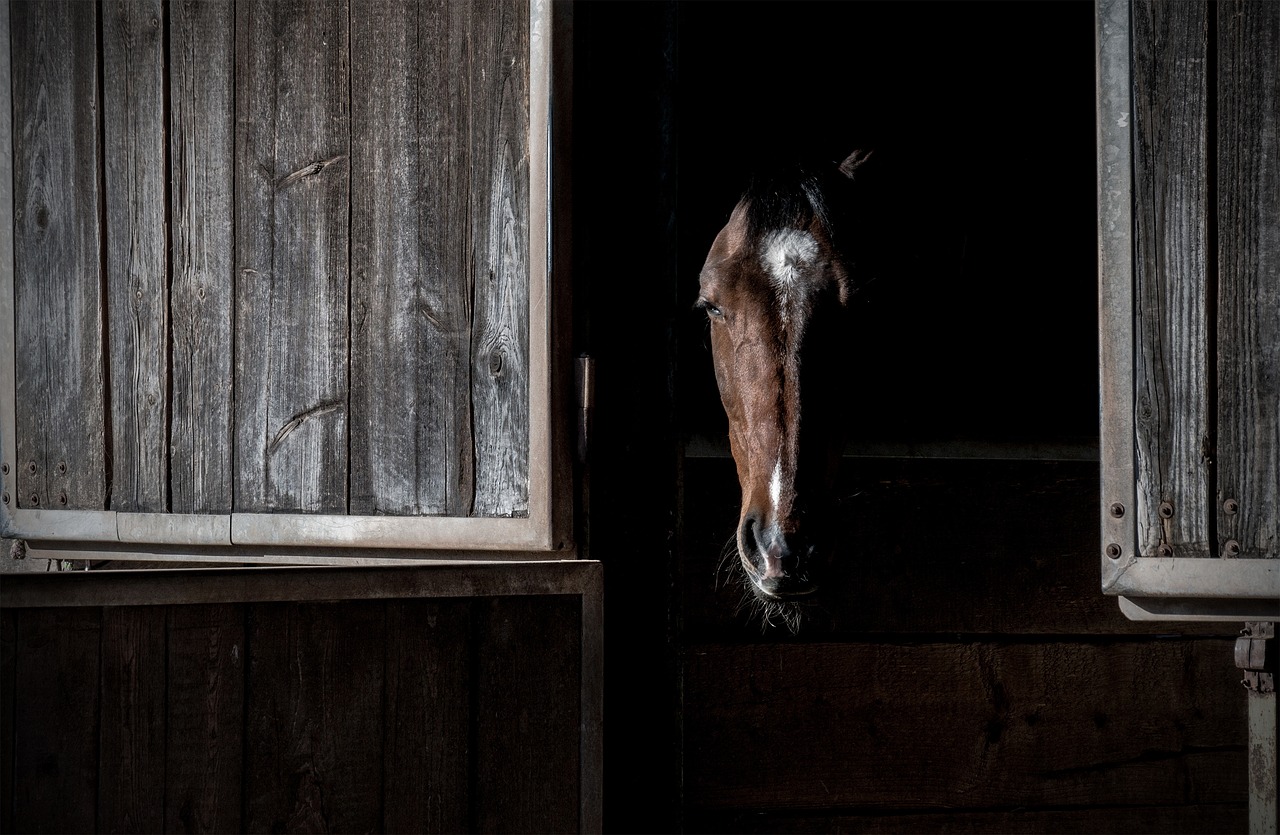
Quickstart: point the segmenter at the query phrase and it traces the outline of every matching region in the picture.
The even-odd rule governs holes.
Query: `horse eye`
[[[710,317],[719,318],[723,316],[723,313],[721,309],[706,299],[700,299],[697,304],[697,308],[704,310]]]

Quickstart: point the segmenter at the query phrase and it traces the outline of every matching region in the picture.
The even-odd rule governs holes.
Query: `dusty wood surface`
[[[165,827],[163,805],[154,801],[155,786],[164,785],[166,760],[166,651],[167,613],[163,607],[118,607],[102,609],[101,650],[101,683],[97,831],[127,833],[162,831]]]
[[[1209,365],[1206,254],[1209,217],[1207,182],[1206,7],[1200,3],[1165,3],[1135,2],[1132,17],[1135,235],[1135,408],[1138,548],[1140,556],[1158,556],[1163,545],[1167,556],[1215,556],[1210,538],[1212,437]]]
[[[467,69],[474,58],[469,28],[485,11],[470,4],[438,5],[386,0],[352,19],[352,183],[352,312],[351,509],[352,513],[469,515],[474,489],[469,360],[473,293],[471,212],[470,81]]]
[[[387,604],[387,634],[398,638],[388,642],[386,663],[385,774],[392,775],[384,784],[384,827],[387,832],[460,833],[470,827],[471,777],[475,753],[471,750],[472,704],[470,673],[473,653],[471,604],[465,601],[441,601],[425,606],[413,602],[397,601]],[[402,775],[416,775],[414,780],[403,779]]]
[[[231,431],[234,280],[233,195],[234,123],[235,113],[233,79],[235,62],[234,3],[186,1],[169,4],[170,178],[172,269],[170,295],[172,344],[172,400],[170,430],[171,510],[176,513],[229,513],[232,507]]]
[[[472,104],[470,178],[475,183],[468,206],[473,234],[473,330],[470,365],[476,477],[473,514],[483,516],[519,516],[527,513],[529,500],[529,210],[528,156],[529,38],[528,3],[512,1],[495,7],[492,14],[473,18],[469,91]]]
[[[103,324],[101,312],[101,230],[99,224],[99,141],[96,4],[69,1],[15,3],[11,9],[14,127],[14,237],[16,421],[17,441],[17,507],[104,509],[109,481],[104,436]]]
[[[14,690],[16,695],[13,728],[13,832],[95,832],[99,763],[98,750],[100,687],[100,658],[101,610],[62,610],[36,610],[19,619],[15,629]]]
[[[245,611],[241,605],[169,607],[167,696],[164,830],[171,832],[242,832],[241,784],[243,771],[243,714],[245,679]]]
[[[1238,557],[1280,557],[1280,387],[1280,95],[1280,4],[1228,2],[1217,4],[1217,54],[1218,296],[1217,509],[1219,554],[1231,540],[1239,545]],[[1227,501],[1234,501],[1234,512],[1227,512]]]
[[[107,344],[112,466],[109,507],[114,510],[159,512],[168,510],[168,472],[169,294],[166,208],[165,13],[160,0],[112,0],[103,4],[102,37],[103,88],[102,93]]]
[[[747,648],[708,644],[689,648],[684,692],[705,695],[685,702],[686,799],[692,808],[818,809],[911,807],[925,809],[1239,803],[1245,799],[1244,704],[1229,663],[1230,640],[1089,643],[772,644]],[[762,757],[779,767],[761,768]]]
[[[349,172],[348,8],[345,2],[298,2],[237,3],[236,280],[235,360],[235,509],[241,511],[346,512],[347,336]]]

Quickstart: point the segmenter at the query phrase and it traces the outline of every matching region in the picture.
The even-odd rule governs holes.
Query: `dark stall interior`
[[[911,831],[1086,831],[1096,827],[1211,832],[1243,825],[1243,708],[1230,673],[1230,627],[1130,624],[1098,590],[1094,23],[1091,3],[581,3],[575,9],[574,173],[575,347],[596,358],[598,381],[583,547],[606,565],[606,828],[621,831]],[[704,315],[691,309],[705,252],[758,163],[796,156],[838,161],[855,148],[873,148],[884,266],[856,297],[858,329],[839,385],[856,405],[841,480],[841,566],[825,601],[794,633],[754,617],[720,558],[736,524],[738,491],[712,372]],[[1168,760],[1142,759],[1154,746],[1168,751]]]

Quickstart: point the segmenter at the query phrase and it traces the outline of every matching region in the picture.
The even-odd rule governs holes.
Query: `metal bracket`
[[[1275,691],[1274,681],[1275,663],[1274,622],[1248,622],[1241,631],[1241,635],[1236,642],[1234,651],[1236,667],[1245,671],[1242,684],[1251,691],[1259,693],[1271,693]]]
[[[583,353],[577,359],[575,370],[575,388],[577,396],[578,421],[577,430],[577,454],[579,462],[585,464],[588,458],[591,438],[592,419],[595,397],[595,358]]]

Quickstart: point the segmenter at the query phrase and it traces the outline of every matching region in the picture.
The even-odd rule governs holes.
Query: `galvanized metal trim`
[[[1103,590],[1114,587],[1136,558],[1136,516],[1134,467],[1133,322],[1132,120],[1130,18],[1130,0],[1096,0],[1096,21],[1098,214],[1099,364],[1101,407],[1100,444],[1101,573]]]
[[[186,564],[190,567],[254,565],[259,566],[345,566],[386,567],[420,565],[471,565],[489,562],[532,562],[547,561],[549,555],[542,551],[510,552],[468,550],[438,550],[311,548],[256,549],[233,546],[209,546],[198,549],[160,546],[144,543],[131,547],[124,545],[109,547],[95,543],[86,548],[62,547],[58,544],[22,540],[26,544],[25,561],[67,561],[92,563],[115,562],[136,562]],[[571,551],[554,556],[564,559],[573,559]],[[0,563],[0,573],[6,569]]]
[[[231,542],[236,545],[277,547],[292,546],[434,549],[545,550],[549,547],[546,527],[537,521],[525,518],[407,517],[237,513],[230,516]]]
[[[197,546],[231,545],[231,517],[226,515],[179,514],[162,513],[116,513],[117,541],[125,543],[143,543],[158,542]]]
[[[1125,561],[1112,582],[1102,588],[1105,593],[1130,597],[1151,598],[1233,598],[1271,601],[1274,615],[1267,617],[1258,617],[1253,620],[1280,620],[1280,561],[1254,559],[1176,558],[1135,558]]]
[[[4,533],[6,537],[18,539],[64,541],[92,541],[113,542],[118,541],[117,514],[113,511],[70,510],[55,510],[31,508],[14,508],[9,511],[9,522]]]
[[[1118,600],[1120,611],[1128,620],[1144,622],[1165,621],[1235,623],[1269,617],[1276,617],[1275,603],[1264,599],[1127,597],[1122,595]]]

